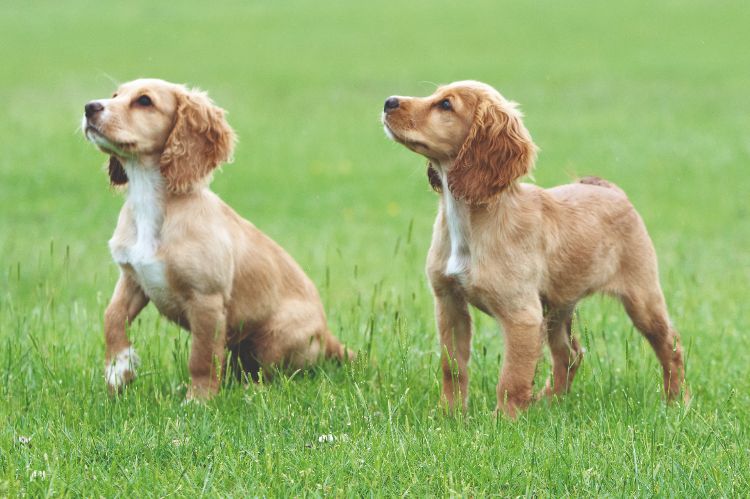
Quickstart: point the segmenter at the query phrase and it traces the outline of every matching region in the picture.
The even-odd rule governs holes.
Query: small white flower
[[[331,443],[335,441],[335,437],[331,434],[326,434],[328,435],[322,435],[318,437],[318,442],[321,443]]]
[[[23,445],[29,445],[31,441],[32,437],[20,436],[18,438],[18,442]]]
[[[189,441],[189,437],[188,439],[187,437],[182,439],[178,438],[173,439],[171,442],[174,447],[179,447],[188,443]]]
[[[30,481],[33,481],[37,479],[46,479],[47,476],[46,471],[42,470],[33,470],[30,476]]]
[[[344,442],[349,440],[349,435],[344,433],[339,436],[336,436],[332,434],[325,434],[318,437],[318,443],[332,443],[337,441]]]

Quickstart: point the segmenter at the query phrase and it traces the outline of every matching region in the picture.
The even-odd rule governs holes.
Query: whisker
[[[118,86],[122,83],[109,74],[105,72],[100,70],[100,74],[106,78],[115,86]]]
[[[429,84],[433,85],[436,90],[440,85],[437,83],[430,81],[427,80],[423,80],[418,83],[423,84]]]

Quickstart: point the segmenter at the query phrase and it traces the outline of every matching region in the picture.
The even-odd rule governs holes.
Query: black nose
[[[394,97],[389,97],[385,102],[384,107],[384,111],[387,112],[393,109],[395,109],[399,107],[399,102],[398,98]]]
[[[104,106],[100,103],[96,101],[92,101],[85,105],[85,117],[89,118],[96,114],[104,109]]]

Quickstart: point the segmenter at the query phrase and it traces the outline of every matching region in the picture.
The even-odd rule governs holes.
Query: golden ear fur
[[[499,101],[495,96],[485,96],[478,104],[471,129],[448,175],[449,189],[454,196],[471,204],[486,204],[520,177],[530,172],[533,167],[537,149],[521,120],[521,114],[516,109],[514,103]]]
[[[225,119],[225,111],[215,105],[203,91],[186,91],[179,96],[174,127],[167,141],[160,160],[161,171],[167,182],[167,187],[172,193],[186,193],[211,174],[213,170],[221,164],[230,161],[236,139],[234,132]]]

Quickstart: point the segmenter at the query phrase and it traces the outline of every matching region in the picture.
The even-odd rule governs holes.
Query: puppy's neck
[[[445,274],[451,276],[462,276],[469,268],[471,257],[469,240],[471,236],[470,207],[466,202],[453,196],[449,188],[447,174],[447,167],[438,163],[437,168],[442,184],[442,202],[451,245],[451,252],[446,265]]]
[[[137,237],[133,253],[136,260],[149,259],[155,255],[158,246],[159,236],[164,219],[165,203],[167,193],[165,180],[160,171],[158,164],[140,163],[133,160],[125,161],[124,167],[129,181],[127,197],[133,216]]]

